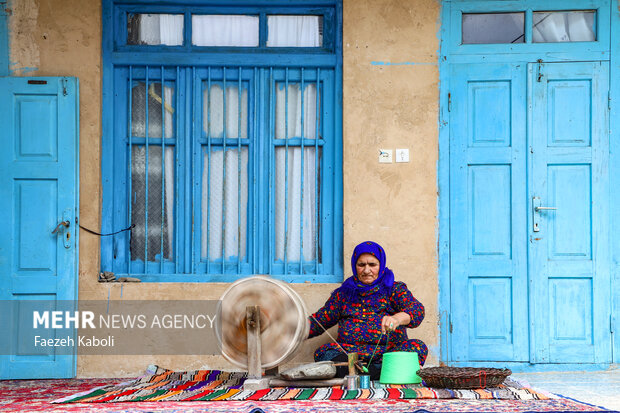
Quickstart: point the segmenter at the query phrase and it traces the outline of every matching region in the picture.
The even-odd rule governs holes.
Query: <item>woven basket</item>
[[[429,368],[423,368],[417,373],[424,381],[428,387],[458,389],[472,389],[496,387],[500,384],[512,373],[510,369],[484,368],[454,367],[433,367]]]

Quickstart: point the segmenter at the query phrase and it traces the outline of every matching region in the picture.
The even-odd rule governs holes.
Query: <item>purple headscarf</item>
[[[377,243],[370,241],[366,241],[357,245],[354,250],[351,259],[351,264],[353,275],[345,280],[338,290],[351,300],[358,301],[360,295],[372,295],[378,292],[382,295],[390,295],[394,282],[394,275],[392,271],[386,267],[386,257],[384,249]],[[362,283],[357,276],[356,263],[360,256],[366,253],[370,254],[379,260],[380,266],[377,279],[368,285]]]

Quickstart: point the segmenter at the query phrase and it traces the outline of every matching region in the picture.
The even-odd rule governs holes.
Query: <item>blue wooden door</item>
[[[452,64],[450,83],[450,164],[451,312],[451,358],[455,361],[522,361],[528,358],[527,314],[526,197],[526,156],[525,152],[526,122],[525,104],[526,94],[526,68],[523,64]]]
[[[6,310],[2,315],[2,354],[0,358],[0,379],[15,378],[62,378],[75,376],[75,354],[59,354],[52,348],[33,348],[33,343],[27,342],[21,328],[25,327],[24,320],[32,320],[31,307],[28,302],[36,301],[48,309],[67,308],[77,297],[77,223],[78,157],[78,83],[76,78],[12,78],[0,78],[0,209],[3,219],[3,235],[0,239],[0,297]],[[51,234],[60,222],[66,222],[59,230]],[[53,338],[54,331],[45,333],[47,338]]]
[[[610,324],[611,309],[609,259],[609,189],[608,62],[578,62],[571,63],[529,64],[528,71],[531,110],[530,157],[531,175],[528,213],[530,217],[529,233],[531,302],[533,326],[531,339],[532,361],[552,363],[611,363],[611,347]]]
[[[608,68],[604,62],[546,63],[452,64],[450,83],[450,158],[451,360],[459,362],[606,363],[611,362],[609,244],[609,189]]]

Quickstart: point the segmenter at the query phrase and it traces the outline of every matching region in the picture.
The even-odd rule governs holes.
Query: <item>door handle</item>
[[[54,234],[56,233],[64,228],[68,228],[70,225],[70,221],[68,220],[64,220],[66,221],[61,221],[57,226],[52,232],[52,234]]]
[[[71,208],[66,208],[63,214],[62,220],[56,227],[52,232],[52,234],[56,234],[60,232],[64,232],[62,238],[64,247],[68,249],[71,248],[71,232],[66,228],[69,228],[71,223]]]
[[[533,232],[540,232],[540,212],[543,211],[557,210],[557,207],[541,206],[541,201],[540,197],[532,197],[532,207],[533,211],[532,216]]]

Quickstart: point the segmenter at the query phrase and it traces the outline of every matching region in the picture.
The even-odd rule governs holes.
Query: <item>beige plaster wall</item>
[[[399,280],[405,281],[418,299],[425,304],[427,315],[421,327],[410,331],[410,336],[423,339],[430,348],[428,364],[437,364],[438,356],[436,232],[437,201],[436,174],[437,152],[438,70],[437,65],[439,4],[431,0],[344,0],[343,54],[344,218],[345,274],[349,274],[349,255],[355,243],[371,238],[385,246],[389,265]],[[82,225],[95,229],[100,227],[101,175],[100,170],[101,126],[101,5],[99,0],[11,0],[9,21],[11,69],[16,76],[77,76],[80,82],[80,217]],[[80,235],[79,299],[121,299],[135,299],[218,299],[228,284],[177,283],[101,284],[97,282],[99,266],[99,239],[82,231]],[[139,375],[149,363],[173,369],[232,367],[219,356],[78,356],[78,377],[118,377]],[[294,289],[300,293],[311,312],[319,308],[336,284],[295,284]],[[409,148],[411,159],[409,163],[378,164],[378,148]],[[291,363],[310,361],[315,347],[330,339],[324,335],[307,341]]]
[[[440,4],[433,0],[344,0],[343,31],[343,112],[344,232],[344,248],[347,253],[360,241],[371,239],[381,244],[386,251],[388,265],[394,272],[397,280],[404,281],[417,299],[425,305],[426,317],[419,329],[409,330],[409,337],[422,339],[429,347],[428,364],[437,364],[439,355],[437,244],[437,190],[439,73],[438,68],[438,39]],[[378,164],[379,148],[384,149],[409,148],[410,163]],[[345,257],[345,271],[348,267],[349,258]]]

